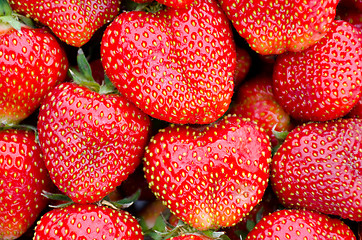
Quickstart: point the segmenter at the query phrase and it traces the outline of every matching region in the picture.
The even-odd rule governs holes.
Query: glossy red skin
[[[180,236],[168,238],[167,240],[211,240],[214,238],[207,237],[202,235],[192,234],[185,234]]]
[[[102,62],[107,75],[119,91],[146,113],[155,118],[174,123],[191,123],[204,124],[213,122],[219,118],[225,113],[229,106],[233,92],[233,75],[235,68],[235,46],[229,21],[214,0],[201,0],[195,2],[187,9],[180,9],[168,8],[155,14],[135,11],[122,13],[112,22],[106,30],[101,43],[101,50]]]
[[[135,218],[127,212],[122,210],[116,210],[103,206],[99,206],[91,204],[74,204],[69,207],[51,210],[44,215],[42,217],[38,223],[35,230],[34,240],[53,239],[80,239],[84,240],[103,239],[113,239],[117,240],[126,239],[142,240],[144,239],[141,228]]]
[[[356,103],[352,109],[347,115],[346,117],[353,118],[362,118],[362,100],[361,97],[357,103]]]
[[[236,49],[236,66],[234,76],[234,85],[237,86],[243,81],[248,73],[252,63],[252,60],[250,55],[245,49],[238,47]]]
[[[362,221],[362,202],[360,197],[362,194],[361,186],[362,182],[361,176],[362,170],[362,153],[360,150],[360,144],[362,136],[362,120],[358,119],[340,119],[324,123],[309,123],[296,128],[290,133],[273,158],[271,169],[271,183],[273,188],[281,203],[287,207],[292,208],[304,208],[321,212],[326,214],[335,215],[357,221]]]
[[[224,118],[211,126],[194,128],[185,125],[181,126],[171,125],[154,136],[146,149],[144,160],[144,168],[145,176],[151,189],[155,194],[179,219],[200,230],[215,229],[224,226],[230,226],[235,224],[243,217],[261,200],[268,181],[271,150],[269,141],[266,134],[253,123],[244,119],[233,116]]]
[[[41,212],[46,206],[48,202],[41,194],[43,190],[50,191],[51,182],[41,155],[41,151],[39,145],[36,141],[34,132],[27,130],[20,130],[10,129],[0,131],[0,239],[15,239],[19,237],[34,223]]]
[[[63,81],[66,77],[68,66],[68,61],[65,53],[53,35],[49,32],[42,29],[31,29],[27,27],[23,27],[18,31],[6,25],[1,24],[0,29],[3,28],[0,34],[0,125],[10,125],[18,123],[26,118],[38,108],[43,97],[57,84]]]
[[[273,132],[273,130],[281,132],[286,131],[290,131],[293,127],[290,117],[276,101],[272,91],[272,77],[264,75],[260,75],[245,82],[241,85],[236,93],[236,99],[230,108],[229,113],[238,115],[245,118],[249,118],[254,121],[267,132],[273,146],[277,145],[278,141]]]
[[[47,96],[40,108],[38,123],[39,139],[48,171],[52,179],[59,189],[70,197],[74,202],[85,203],[98,201],[110,192],[131,174],[139,164],[148,140],[148,136],[150,121],[149,117],[119,95],[101,95],[86,88],[72,83],[64,83],[59,85],[51,92]]]
[[[322,214],[305,210],[290,210],[286,209],[275,212],[270,215],[263,218],[247,236],[245,240],[258,239],[277,239],[281,240],[298,239],[305,239],[310,240],[314,239],[325,240],[333,239],[340,240],[355,240],[356,238],[351,229],[344,223],[340,219],[332,218]]]
[[[359,30],[348,23],[343,21],[335,21],[331,26],[331,30],[323,39],[313,46],[306,50],[298,53],[288,53],[278,56],[274,69],[273,82],[273,91],[277,101],[284,109],[288,113],[295,119],[303,121],[325,121],[335,119],[346,115],[357,102],[361,95],[361,81],[362,77],[361,60],[361,47]]]
[[[81,0],[77,1],[65,0],[60,1],[46,0],[8,0],[13,10],[29,17],[49,27],[57,37],[71,46],[80,47],[87,43],[96,31],[105,24],[111,21],[118,15],[120,6],[120,0],[102,0],[98,1],[94,0],[89,1]]]
[[[263,55],[280,54],[286,51],[300,51],[307,48],[320,40],[328,29],[328,27],[335,17],[338,0],[317,1],[311,0],[304,1],[274,0],[266,0],[256,1],[242,0],[238,1],[232,0],[219,0],[220,4],[238,32],[242,37],[246,39],[252,49]]]

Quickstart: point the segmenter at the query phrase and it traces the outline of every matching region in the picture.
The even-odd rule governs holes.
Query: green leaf
[[[4,22],[10,25],[10,26],[18,31],[20,31],[22,26],[24,25],[12,16],[10,15],[4,15],[6,16],[1,16],[0,19],[1,22]]]
[[[7,0],[0,0],[0,16],[10,16],[12,14],[12,10],[10,5]]]
[[[94,81],[94,79],[92,75],[92,71],[87,59],[86,58],[84,53],[82,49],[80,47],[78,50],[77,59],[77,63],[81,74],[83,74],[86,79],[90,81]]]
[[[134,194],[126,198],[120,199],[122,200],[111,202],[111,203],[118,208],[126,208],[130,206],[136,201],[137,201],[141,193],[141,189],[138,189]]]

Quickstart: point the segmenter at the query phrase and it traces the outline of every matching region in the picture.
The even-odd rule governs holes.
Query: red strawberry
[[[290,131],[293,127],[289,116],[276,101],[272,91],[272,78],[264,75],[259,75],[249,80],[241,85],[237,92],[237,97],[229,112],[231,114],[236,114],[241,117],[248,118],[254,121],[266,131],[270,138],[273,146],[277,145],[278,141],[277,137],[274,135],[273,131],[283,132],[286,131]]]
[[[242,37],[246,39],[252,49],[263,55],[274,54],[279,54],[288,51],[299,51],[305,49],[319,41],[328,29],[335,16],[338,0],[329,0],[321,1],[309,0],[303,1],[277,0],[267,0],[255,1],[243,0],[239,1],[233,0],[219,0],[222,7],[238,32]]]
[[[120,6],[120,0],[80,0],[76,1],[68,0],[57,1],[49,0],[8,0],[14,10],[31,18],[49,27],[57,37],[68,44],[74,46],[79,47],[88,42],[95,32],[98,29],[115,18],[118,14]]]
[[[139,164],[147,142],[150,121],[147,115],[143,113],[132,104],[126,101],[122,96],[114,94],[106,95],[101,95],[86,88],[73,83],[64,83],[59,85],[48,94],[40,107],[38,124],[40,145],[44,153],[44,159],[51,177],[60,190],[70,197],[75,202],[83,203],[98,201],[110,192],[131,174]]]
[[[293,118],[304,121],[324,121],[338,118],[346,115],[357,102],[361,95],[361,82],[362,78],[361,59],[361,51],[362,47],[359,38],[358,30],[349,23],[342,21],[336,21],[331,24],[331,29],[323,39],[313,46],[306,50],[298,53],[288,53],[278,56],[274,69],[273,84],[273,92],[278,102]]]
[[[43,190],[50,191],[51,182],[43,161],[40,148],[36,141],[34,132],[29,130],[21,130],[9,129],[0,131],[0,239],[14,239],[19,237],[34,223],[41,212],[46,206],[48,200],[41,195]]]
[[[291,131],[273,158],[272,167],[271,181],[273,188],[281,203],[287,207],[296,208],[304,208],[321,212],[327,214],[336,215],[356,221],[362,221],[362,191],[361,187],[362,181],[361,175],[362,169],[362,153],[361,149],[362,129],[362,120],[358,119],[340,119],[322,123],[311,123],[305,124],[296,128]]]
[[[175,123],[196,123],[200,124],[211,123],[223,115],[229,106],[233,92],[233,75],[235,67],[235,47],[229,22],[219,6],[212,0],[200,0],[195,2],[187,9],[180,9],[168,8],[154,14],[135,11],[122,13],[110,25],[105,31],[101,45],[101,51],[102,61],[107,75],[121,93],[145,112],[155,118]]]
[[[252,61],[251,57],[248,52],[245,49],[238,47],[236,49],[236,66],[234,76],[234,82],[235,86],[237,86],[244,80],[246,76],[249,71]]]
[[[119,240],[123,239],[142,240],[143,236],[142,231],[136,219],[132,215],[125,211],[121,210],[116,210],[103,206],[99,206],[91,204],[80,205],[74,204],[69,207],[51,210],[42,217],[37,224],[34,237],[34,240],[53,239],[80,239],[84,240],[103,239],[112,239]]]
[[[359,101],[358,101],[347,115],[347,117],[354,118],[362,118],[362,98],[360,98]]]
[[[145,176],[151,189],[155,194],[171,211],[175,215],[184,222],[200,230],[215,228],[234,225],[252,209],[261,199],[267,185],[269,173],[269,167],[271,151],[270,145],[267,135],[256,124],[235,116],[228,116],[211,126],[192,128],[188,126],[181,126],[171,125],[154,136],[146,149],[144,160],[144,168]]]
[[[39,107],[41,101],[46,93],[56,85],[65,79],[68,66],[68,62],[65,53],[53,35],[42,29],[33,29],[20,23],[19,30],[15,29],[7,23],[0,20],[0,116],[0,125],[9,125],[18,123],[27,117]]]
[[[281,210],[271,214],[271,215],[264,217],[248,235],[246,240],[257,239],[276,239],[280,240],[301,239],[310,239],[327,240],[331,239],[346,240],[355,240],[356,238],[351,229],[339,219],[335,219],[319,213],[303,210]]]
[[[195,234],[184,234],[176,237],[172,237],[165,240],[212,240],[215,238],[211,238],[203,235]]]

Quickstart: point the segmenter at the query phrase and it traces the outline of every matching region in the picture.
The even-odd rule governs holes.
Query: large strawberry
[[[221,8],[212,0],[197,0],[187,9],[168,8],[154,14],[146,12],[135,11],[122,13],[115,19],[105,31],[101,45],[101,51],[102,61],[107,75],[121,93],[152,117],[175,123],[196,123],[201,124],[213,122],[224,114],[230,103],[233,91],[233,75],[235,67],[235,48],[229,23]]]
[[[323,121],[335,119],[346,115],[357,102],[361,95],[362,74],[361,53],[362,46],[361,44],[359,30],[348,23],[343,21],[336,21],[331,24],[330,31],[315,45],[304,51],[296,53],[287,53],[278,56],[274,69],[273,82],[273,90],[275,97],[278,102],[284,109],[288,113],[294,118],[304,121]]]
[[[16,29],[5,20],[11,19],[12,24],[15,20],[11,17],[11,9],[5,4],[4,0],[0,1],[0,6],[5,13],[5,8],[9,9],[8,13],[0,19],[0,118],[0,125],[9,125],[18,123],[27,117],[38,108],[41,100],[47,92],[57,84],[65,79],[68,66],[68,62],[65,53],[53,35],[47,31],[40,29],[33,29],[17,21]]]
[[[79,204],[73,204],[73,205],[63,208],[51,210],[42,217],[37,224],[35,231],[34,240],[53,239],[80,239],[84,240],[103,239],[110,239],[119,240],[123,239],[142,240],[143,238],[142,230],[137,221],[130,213],[122,210],[116,210],[103,206],[99,206],[91,204],[77,205]]]
[[[303,1],[299,0],[295,1],[285,0],[262,0],[258,1],[242,0],[238,1],[234,0],[218,0],[240,35],[247,40],[251,48],[263,55],[274,54],[279,54],[288,51],[299,51],[305,49],[319,41],[324,35],[335,16],[338,0],[309,0]]]
[[[151,189],[160,200],[178,217],[183,221],[196,228],[202,230],[234,225],[252,209],[261,199],[266,188],[269,175],[269,167],[271,152],[269,140],[265,132],[252,122],[235,116],[225,117],[211,126],[193,128],[185,125],[181,126],[171,125],[154,136],[146,149],[144,160],[144,166],[145,176]]]
[[[361,143],[362,135],[362,120],[358,119],[339,119],[333,121],[305,124],[292,130],[287,137],[273,158],[271,169],[271,180],[272,186],[281,203],[287,207],[298,208],[305,208],[318,211],[326,214],[337,215],[357,221],[362,221],[362,203],[361,199],[362,193],[361,185],[362,161]]]
[[[40,107],[38,124],[40,145],[44,153],[44,158],[51,177],[60,190],[69,196],[74,202],[94,202],[101,199],[110,192],[131,174],[139,164],[147,142],[150,122],[149,117],[121,96],[116,94],[102,95],[87,88],[73,83],[64,83],[59,85],[48,94]]]
[[[303,210],[281,210],[271,214],[271,215],[264,217],[247,236],[245,240],[260,239],[276,239],[280,240],[299,239],[304,239],[308,240],[310,239],[327,240],[331,239],[346,240],[357,240],[351,229],[344,223],[341,220],[329,217],[320,213]]]
[[[41,195],[43,190],[50,191],[51,182],[44,163],[39,145],[36,141],[35,133],[30,130],[23,130],[9,129],[0,131],[0,239],[15,239],[22,235],[35,221],[41,212],[46,206],[48,200]]]
[[[10,3],[14,10],[48,26],[53,31],[55,35],[68,44],[74,46],[79,47],[88,42],[95,32],[98,29],[115,18],[118,14],[120,5],[120,0],[79,0],[75,1],[69,0],[56,1],[50,0],[9,0]]]

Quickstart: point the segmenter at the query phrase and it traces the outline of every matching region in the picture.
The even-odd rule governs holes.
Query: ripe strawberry
[[[19,237],[34,223],[41,212],[47,206],[47,199],[41,195],[43,190],[50,191],[51,182],[43,161],[40,148],[36,141],[34,132],[29,130],[22,130],[9,129],[0,131],[0,239],[14,239]]]
[[[320,213],[303,210],[281,210],[271,214],[271,215],[264,217],[247,236],[246,240],[257,239],[277,239],[281,240],[298,239],[310,239],[327,240],[331,239],[346,240],[357,240],[351,229],[344,223],[341,220],[329,217]]]
[[[233,0],[219,0],[220,3],[226,14],[232,22],[235,28],[242,37],[246,39],[252,49],[259,53],[264,55],[275,54],[280,54],[286,51],[299,51],[305,49],[319,41],[328,29],[335,16],[338,0],[315,1],[315,0],[298,1],[280,0],[267,0],[255,1],[243,0],[239,1]]]
[[[347,115],[347,117],[352,118],[362,118],[362,98],[360,98],[359,101],[358,101]]]
[[[236,114],[241,117],[248,118],[254,121],[266,131],[271,140],[272,146],[276,146],[279,142],[278,138],[274,135],[273,131],[283,132],[285,131],[289,131],[294,127],[289,116],[276,101],[272,91],[272,78],[265,75],[259,75],[244,83],[240,86],[237,92],[237,97],[229,111],[230,114]]]
[[[132,104],[126,101],[122,96],[114,94],[102,95],[87,88],[73,83],[63,83],[54,88],[45,98],[40,108],[38,123],[40,145],[44,153],[44,159],[51,178],[61,191],[67,195],[75,202],[81,203],[94,202],[99,200],[109,193],[132,173],[139,164],[147,142],[150,121],[147,115],[143,113]]]
[[[98,29],[115,18],[118,14],[120,6],[120,0],[92,0],[88,1],[82,0],[77,1],[67,0],[58,1],[48,0],[8,0],[14,10],[31,18],[49,27],[57,37],[68,44],[74,46],[79,47],[88,42],[95,32]]]
[[[178,236],[169,238],[165,240],[212,240],[215,238],[211,238],[203,235],[195,234],[185,234]]]
[[[42,29],[33,29],[23,24],[20,25],[19,30],[15,29],[11,25],[0,19],[0,115],[0,125],[10,125],[18,123],[26,118],[38,108],[45,94],[57,84],[65,79],[68,66],[68,61],[64,52],[54,36],[47,31]]]
[[[132,215],[125,211],[121,210],[116,210],[103,206],[99,206],[91,204],[74,204],[65,208],[55,209],[50,211],[44,215],[42,217],[37,224],[35,231],[34,240],[53,239],[80,239],[84,240],[103,239],[115,239],[119,240],[123,239],[142,240],[143,236],[142,231],[136,219]]]
[[[187,9],[180,9],[168,8],[154,14],[146,12],[134,11],[122,13],[115,19],[105,31],[101,45],[101,57],[107,75],[120,92],[145,112],[155,118],[175,123],[193,123],[202,124],[214,122],[225,113],[229,106],[233,92],[233,75],[235,67],[235,48],[232,36],[232,32],[228,20],[217,3],[212,0],[197,0]]]
[[[144,159],[144,168],[145,176],[151,189],[160,200],[169,208],[171,212],[184,222],[198,229],[202,230],[234,225],[243,217],[261,200],[268,181],[271,150],[268,136],[256,124],[235,116],[230,116],[224,118],[213,125],[196,128],[172,125],[156,134],[146,148]]]
[[[330,31],[318,43],[306,50],[298,53],[288,53],[278,56],[274,69],[273,84],[273,91],[277,101],[291,117],[303,121],[324,121],[338,118],[346,115],[357,102],[361,95],[361,82],[362,78],[361,59],[361,47],[359,30],[348,23],[343,21],[336,21],[331,24]]]
[[[362,182],[361,176],[362,156],[360,145],[362,137],[362,120],[358,119],[339,119],[333,121],[305,124],[296,128],[291,131],[273,158],[271,180],[272,186],[281,203],[287,207],[294,208],[304,208],[321,212],[327,214],[336,215],[356,221],[362,221],[362,200],[361,202],[362,191],[360,186]]]
[[[244,80],[246,76],[249,71],[252,61],[250,54],[244,49],[239,47],[237,47],[236,50],[236,66],[234,74],[234,85],[237,86]]]

